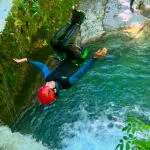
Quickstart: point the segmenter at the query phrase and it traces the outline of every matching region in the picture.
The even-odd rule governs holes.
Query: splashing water
[[[123,135],[120,131],[116,126],[122,126],[124,125],[120,122],[114,122],[113,120],[109,120],[104,114],[98,118],[94,120],[90,121],[86,115],[86,110],[82,111],[82,115],[85,115],[82,119],[74,123],[68,124],[64,124],[62,132],[62,139],[63,139],[61,143],[63,147],[64,150],[77,150],[75,149],[81,150],[85,150],[83,149],[90,150],[107,150],[111,150],[115,149],[116,145],[116,144],[122,136]],[[114,118],[113,118],[114,120],[116,119]]]
[[[8,127],[4,126],[0,126],[0,149],[3,150],[25,150],[29,149],[28,150],[32,148],[32,150],[47,150],[49,149],[45,146],[43,146],[41,142],[37,142],[31,135],[23,135],[19,133],[15,132],[17,133],[12,133],[12,132]]]

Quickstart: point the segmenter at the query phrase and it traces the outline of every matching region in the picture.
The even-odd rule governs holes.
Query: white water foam
[[[82,119],[74,123],[70,124],[66,124],[63,126],[62,139],[63,139],[61,145],[62,143],[63,150],[107,150],[112,150],[116,147],[123,135],[121,129],[116,127],[117,124],[123,126],[125,126],[120,122],[116,122],[114,125],[113,121],[108,120],[106,116],[101,116],[97,119],[93,120],[90,121],[87,116],[87,112],[86,111],[82,111],[82,113],[84,116]]]
[[[96,121],[92,123],[83,124],[82,122],[78,122],[73,126],[71,134],[72,133],[75,135],[70,139],[71,138],[66,138],[64,139],[62,144],[63,144],[65,150],[77,150],[75,149],[82,150],[111,150],[115,149],[115,148],[117,144],[121,138],[122,137],[122,133],[116,128],[117,129],[109,130],[101,129],[99,128],[101,123],[97,121]],[[78,128],[77,130],[75,129]]]
[[[49,149],[40,142],[38,142],[30,135],[23,135],[18,132],[12,133],[12,131],[6,126],[0,126],[0,150],[32,150],[30,149],[35,150],[47,150]]]
[[[81,111],[81,118],[80,118],[75,122],[70,124],[66,123],[62,128],[62,131],[61,136],[62,140],[61,144],[63,148],[61,149],[66,150],[112,150],[116,148],[120,141],[126,133],[127,132],[122,132],[122,128],[126,126],[125,119],[126,121],[127,115],[128,113],[132,113],[145,115],[145,118],[149,117],[149,111],[146,109],[139,108],[141,109],[136,109],[140,107],[136,105],[132,108],[128,106],[116,109],[118,107],[112,102],[108,104],[109,108],[100,114],[98,118],[90,120],[88,116],[88,112],[86,112],[83,108]]]

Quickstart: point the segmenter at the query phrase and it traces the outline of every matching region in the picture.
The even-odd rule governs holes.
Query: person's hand
[[[15,58],[14,59],[13,58],[14,62],[19,63],[28,62],[28,59],[26,58],[19,59]]]
[[[106,55],[107,51],[107,49],[105,48],[101,49],[103,50],[98,49],[95,53],[93,57],[94,58],[96,59]]]

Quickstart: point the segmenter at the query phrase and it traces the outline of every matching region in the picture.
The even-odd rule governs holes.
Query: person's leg
[[[64,47],[66,47],[71,44],[74,44],[78,33],[79,33],[80,27],[80,25],[78,24],[74,24],[71,28],[67,33],[65,36],[61,41],[61,45]]]
[[[70,56],[67,58],[72,58],[76,59],[77,58],[79,59],[82,55],[82,51],[81,47],[77,46],[75,43],[76,37],[79,31],[80,27],[80,26],[83,22],[85,18],[85,13],[83,11],[77,10],[73,10],[72,18],[71,20],[71,24],[68,24],[62,28],[52,37],[51,42],[52,47],[58,52],[63,53],[65,52],[67,56]]]
[[[65,49],[66,49],[67,57],[69,59],[75,60],[73,59],[77,60],[81,59],[82,55],[82,51],[81,47],[78,46],[74,44],[69,44],[71,45],[67,45]]]
[[[78,59],[82,56],[81,49],[80,47],[75,45],[75,43],[76,37],[79,31],[80,27],[80,25],[78,24],[73,25],[72,27],[68,24],[67,24],[58,31],[51,40],[51,44],[54,49],[59,53],[63,53],[65,52],[67,56],[67,58],[73,59],[77,59],[78,57]]]
[[[79,29],[77,28],[79,27],[72,28],[72,26],[74,26],[77,22],[78,24],[78,26],[82,24],[85,18],[85,12],[81,10],[73,9],[71,21],[70,25],[69,23],[67,24],[63,27],[52,37],[51,42],[52,47],[55,48],[62,46],[61,43],[62,43],[62,44],[66,42],[69,38],[70,35],[71,37],[74,33],[74,36],[76,32],[77,33]],[[60,43],[59,43],[61,39],[62,40],[64,40]],[[73,39],[72,37],[71,39]]]
[[[55,50],[55,48],[59,48],[61,46],[60,39],[61,41],[64,37],[66,33],[67,33],[71,26],[72,25],[68,23],[64,26],[58,31],[56,33],[52,38],[51,41],[51,45]]]
[[[68,57],[68,58],[73,59],[84,59],[86,58],[88,54],[87,49],[85,52],[85,49],[77,45],[75,42],[78,32],[79,34],[80,25],[76,23],[76,24],[72,26],[72,27],[66,35],[64,39],[61,42],[61,44]]]
[[[134,0],[130,0],[130,4],[131,8],[134,2]]]
[[[132,6],[133,6],[134,0],[130,0],[130,8],[131,12],[134,12],[134,10]]]
[[[81,47],[76,45],[75,42],[78,32],[79,34],[80,25],[78,24],[74,24],[71,29],[70,29],[66,35],[62,41],[61,39],[61,45],[64,50],[69,58],[72,59],[77,59],[81,58],[82,54],[82,49]]]

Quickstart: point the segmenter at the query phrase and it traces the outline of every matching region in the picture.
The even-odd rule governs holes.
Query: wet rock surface
[[[110,0],[104,1],[99,0],[97,1],[95,0],[91,2],[90,1],[88,2],[83,0],[80,4],[79,8],[85,11],[86,13],[86,19],[82,26],[81,27],[81,34],[78,40],[82,43],[85,43],[92,40],[93,39],[99,38],[100,36],[106,32],[130,27],[141,26],[147,21],[149,21],[150,16],[150,2],[145,0],[143,4],[144,4],[144,7],[139,9],[139,2],[138,0],[133,4],[134,12],[131,12],[130,7],[130,0]],[[142,28],[137,28],[140,29]]]

